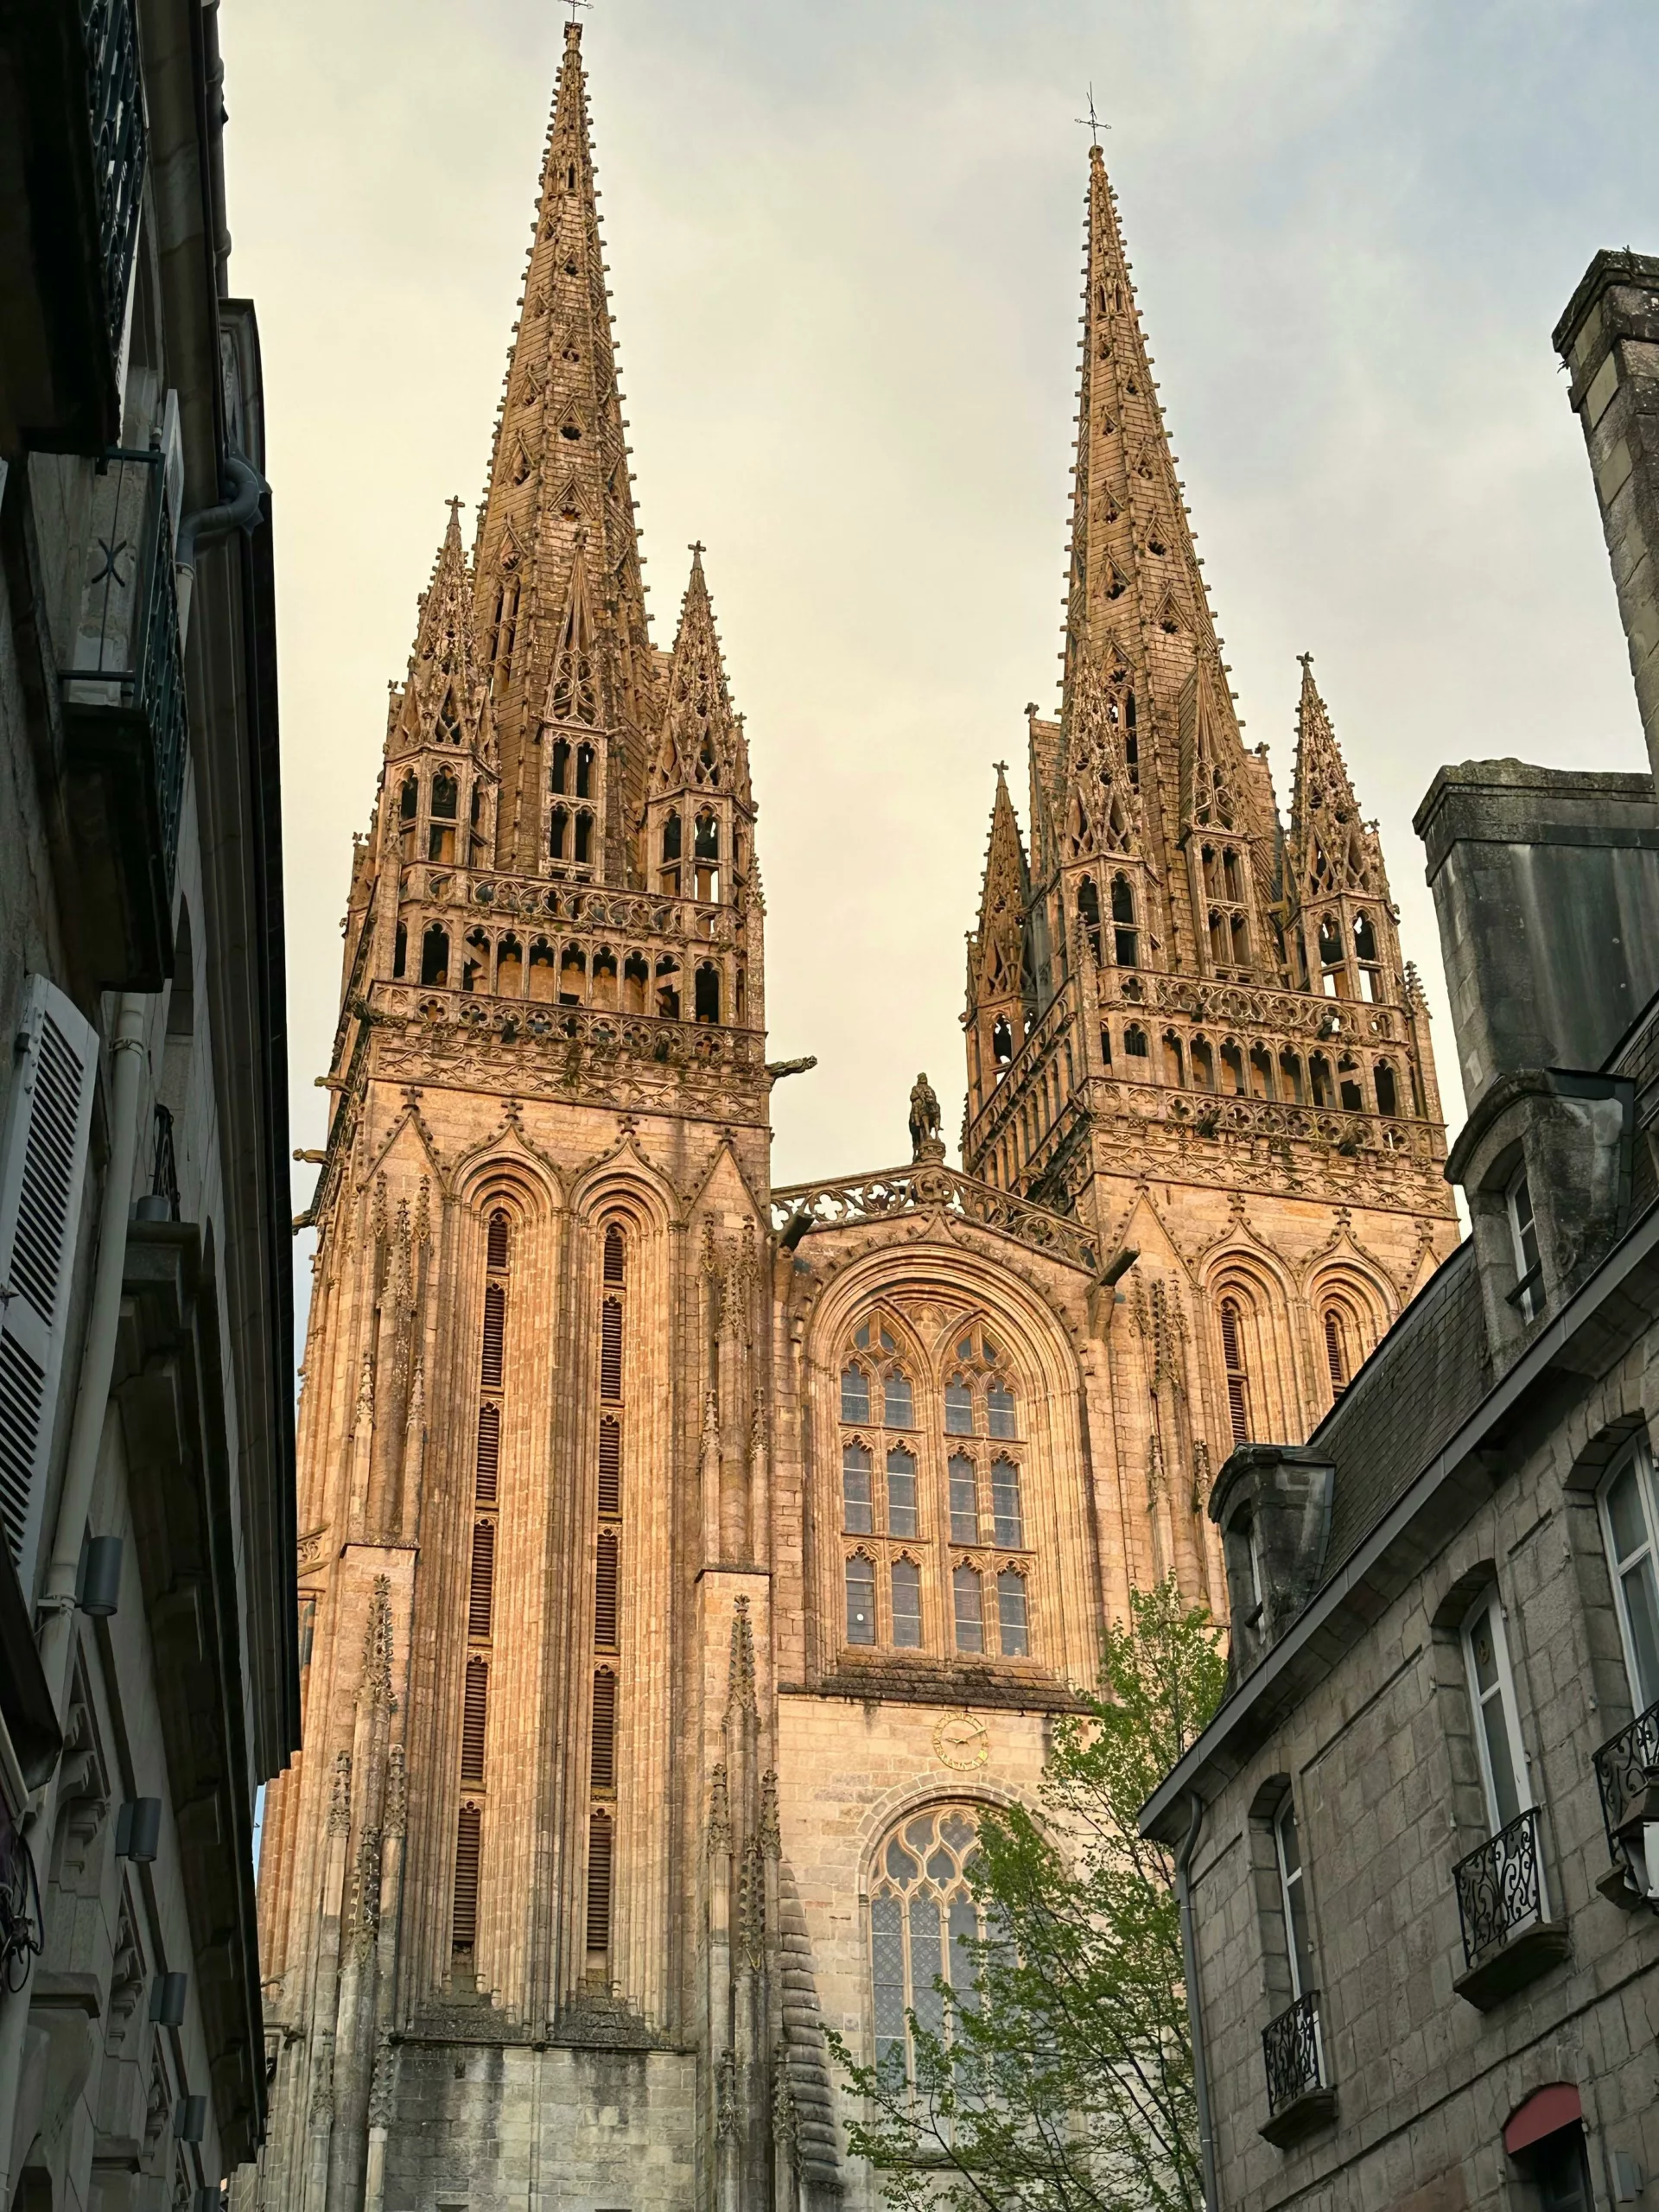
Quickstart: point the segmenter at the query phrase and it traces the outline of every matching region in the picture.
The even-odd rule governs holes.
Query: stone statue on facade
[[[912,1161],[942,1160],[944,1156],[944,1145],[940,1136],[941,1112],[938,1099],[925,1072],[919,1073],[910,1094],[909,1129],[912,1144]]]

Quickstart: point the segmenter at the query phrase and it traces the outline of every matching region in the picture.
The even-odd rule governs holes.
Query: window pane
[[[998,1575],[998,1600],[1001,1648],[1003,1656],[1027,1656],[1028,1646],[1026,1585],[1024,1576],[1013,1570],[1005,1570]]]
[[[1611,1525],[1617,1560],[1621,1565],[1646,1546],[1648,1535],[1639,1490],[1637,1464],[1634,1459],[1630,1460],[1608,1490],[1606,1499],[1607,1516]]]
[[[992,1495],[995,1543],[1007,1548],[1023,1548],[1024,1541],[1019,1468],[1011,1461],[1001,1458],[993,1463],[992,1474]]]
[[[930,1888],[919,1891],[910,1901],[909,1917],[912,1990],[912,2006],[920,2027],[937,2035],[943,2026],[943,2004],[935,1984],[943,1974],[940,1908],[938,1894]]]
[[[845,1529],[853,1533],[870,1533],[873,1528],[871,1474],[871,1455],[864,1446],[850,1443],[842,1447],[842,1471]]]
[[[975,2009],[976,2003],[970,1988],[979,1967],[975,1948],[978,1938],[977,1916],[973,1897],[960,1891],[950,1900],[948,1920],[950,1943],[946,1976],[961,1996],[965,2009]]]
[[[1287,1799],[1276,1823],[1284,1909],[1295,1992],[1299,1999],[1313,1986],[1313,1972],[1306,1889],[1293,1806]]]
[[[958,1380],[947,1384],[945,1394],[945,1429],[947,1433],[965,1435],[973,1433],[972,1392],[967,1384]]]
[[[872,1562],[859,1556],[848,1560],[846,1567],[847,1619],[847,1640],[850,1644],[870,1645],[875,1642],[874,1615],[874,1569]]]
[[[966,1565],[957,1567],[952,1576],[957,1649],[963,1651],[979,1652],[983,1649],[981,1581],[977,1570]]]
[[[872,1899],[871,1910],[874,2024],[878,2067],[891,2067],[901,2079],[906,2069],[906,2037],[902,1906],[897,1897],[887,1894]]]
[[[973,1545],[978,1539],[976,1468],[972,1460],[964,1454],[953,1454],[949,1463],[950,1499],[952,1541]]]
[[[887,1461],[887,1528],[890,1534],[899,1536],[914,1536],[918,1532],[917,1483],[917,1461],[911,1452],[899,1446],[889,1451]]]
[[[1505,1827],[1517,1817],[1521,1809],[1503,1695],[1500,1690],[1483,1703],[1482,1714],[1495,1800],[1492,1808],[1495,1827]]]
[[[900,1648],[917,1648],[922,1644],[920,1567],[912,1561],[901,1560],[893,1563],[892,1585],[893,1643]]]
[[[870,1402],[868,1380],[862,1371],[855,1366],[844,1370],[841,1379],[841,1418],[844,1422],[868,1423],[870,1418]]]
[[[1631,1688],[1638,1710],[1644,1710],[1659,1700],[1659,1585],[1656,1581],[1655,1565],[1650,1554],[1621,1577],[1621,1587],[1637,1678]]]
[[[987,1394],[990,1434],[996,1438],[1014,1438],[1017,1433],[1015,1421],[1015,1403],[1013,1393],[1002,1385],[993,1384]]]
[[[885,1388],[886,1421],[888,1427],[908,1428],[913,1426],[911,1382],[903,1374],[894,1372],[887,1378]]]

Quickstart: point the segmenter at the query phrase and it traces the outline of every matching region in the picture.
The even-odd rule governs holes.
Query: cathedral
[[[388,720],[373,818],[353,855],[328,1135],[310,1213],[318,1237],[300,1418],[298,1522],[304,1751],[269,1793],[259,1894],[271,2125],[240,2204],[282,2212],[817,2212],[875,2201],[843,2145],[844,2104],[824,2031],[904,2064],[909,2006],[926,2007],[976,1909],[964,1872],[979,1808],[1031,1796],[1053,1719],[1096,1675],[1102,1626],[1158,1577],[1224,1611],[1208,1491],[1236,1441],[1305,1436],[1458,1239],[1423,995],[1401,951],[1385,868],[1306,660],[1287,829],[1262,751],[1243,742],[1098,148],[1089,156],[1082,360],[1060,713],[1028,712],[1025,830],[998,772],[978,920],[968,940],[962,1171],[950,1166],[926,1078],[912,1094],[910,1158],[864,1174],[777,1188],[771,1179],[764,956],[765,906],[747,747],[696,548],[671,651],[648,627],[600,230],[579,25],[568,27],[486,494],[470,550],[453,506]]]

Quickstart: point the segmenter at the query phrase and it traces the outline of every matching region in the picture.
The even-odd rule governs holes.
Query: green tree
[[[830,2037],[851,2094],[865,2114],[849,2127],[851,2149],[872,2161],[893,2212],[964,2212],[1017,2205],[1034,2212],[1201,2212],[1202,2179],[1173,1853],[1138,1835],[1137,1811],[1216,1709],[1226,1671],[1216,1627],[1206,1610],[1185,1607],[1172,1579],[1132,1598],[1130,1622],[1108,1628],[1099,1690],[1056,1725],[1036,1819],[1024,1807],[982,1810],[974,1882],[988,1933],[982,1942],[960,1939],[950,1982],[938,1982],[933,2028],[909,2015],[912,2065],[857,2066],[842,2039]]]

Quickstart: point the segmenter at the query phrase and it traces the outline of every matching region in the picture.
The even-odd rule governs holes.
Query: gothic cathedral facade
[[[392,691],[374,819],[353,857],[300,1423],[304,1752],[269,1794],[259,1897],[273,2119],[242,2200],[271,2212],[798,2212],[873,2200],[842,2150],[826,2022],[864,2051],[897,2050],[974,1909],[962,1872],[977,1808],[1033,1790],[1049,1719],[1096,1670],[1102,1623],[1160,1575],[1222,1611],[1225,1590],[1204,1504],[1235,1440],[1302,1437],[1457,1239],[1423,1000],[1400,950],[1382,858],[1306,664],[1290,828],[1235,715],[1098,150],[1090,162],[1082,381],[1060,716],[1029,715],[1028,843],[1000,773],[967,982],[968,1102],[958,1173],[918,1091],[910,1161],[873,1175],[777,1190],[770,1181],[761,884],[747,747],[696,553],[671,653],[649,637],[596,208],[579,27],[567,37],[486,499],[470,554],[452,508],[404,683]]]

